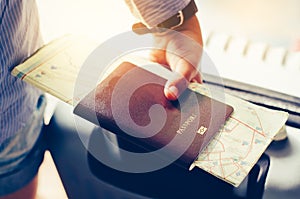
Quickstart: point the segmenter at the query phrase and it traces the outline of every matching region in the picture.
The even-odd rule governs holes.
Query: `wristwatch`
[[[163,22],[157,25],[157,26],[150,29],[145,26],[142,22],[133,24],[132,29],[136,34],[156,33],[160,33],[164,32],[169,29],[174,29],[180,26],[184,23],[184,21],[192,17],[198,10],[194,0],[191,0],[189,4],[182,10],[179,11],[174,15]]]

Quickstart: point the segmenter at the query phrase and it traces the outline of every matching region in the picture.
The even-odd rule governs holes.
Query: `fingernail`
[[[168,88],[169,92],[173,95],[174,98],[177,98],[179,94],[179,93],[178,89],[174,86],[172,86]]]

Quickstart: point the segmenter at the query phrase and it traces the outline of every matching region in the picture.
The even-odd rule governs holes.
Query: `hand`
[[[194,16],[189,19],[185,21],[182,25],[173,31],[168,31],[162,34],[153,34],[154,38],[154,47],[155,49],[151,51],[150,55],[150,59],[153,61],[161,64],[177,74],[177,79],[169,79],[166,84],[164,92],[167,99],[172,100],[177,99],[180,95],[187,87],[190,82],[197,82],[202,83],[201,77],[198,68],[201,57],[202,51],[202,37],[199,23],[197,18],[198,17]]]

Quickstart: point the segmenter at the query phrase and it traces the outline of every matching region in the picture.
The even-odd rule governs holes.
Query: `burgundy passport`
[[[177,101],[170,101],[165,98],[163,90],[166,80],[159,76],[135,65],[129,62],[123,62],[106,78],[92,91],[78,103],[74,110],[74,113],[126,139],[146,148],[149,152],[158,151],[162,151],[163,158],[173,158],[176,163],[188,169],[199,154],[216,134],[233,111],[232,107],[226,104],[187,89],[182,94]]]

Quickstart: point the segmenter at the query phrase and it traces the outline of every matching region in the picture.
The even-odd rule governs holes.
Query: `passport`
[[[158,75],[151,72],[130,62],[124,61],[103,80],[93,90],[80,100],[74,109],[74,114],[86,119],[106,129],[111,132],[140,146],[151,152],[163,149],[164,152],[161,158],[173,158],[175,163],[185,168],[189,169],[194,161],[211,140],[219,131],[233,111],[231,106],[207,96],[194,92],[188,88],[183,92],[177,100],[171,101],[167,99],[164,94],[164,86],[167,80]]]

